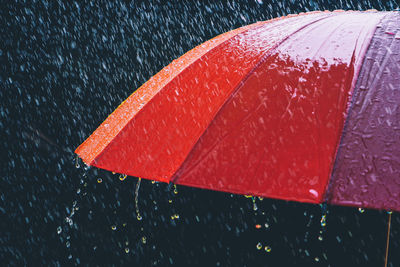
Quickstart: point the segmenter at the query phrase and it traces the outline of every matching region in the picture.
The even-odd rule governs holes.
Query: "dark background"
[[[323,210],[321,206],[265,199],[256,201],[258,209],[254,212],[251,198],[192,188],[178,187],[178,195],[165,184],[153,184],[149,181],[142,181],[139,193],[138,204],[143,220],[136,220],[134,194],[137,178],[129,177],[121,183],[117,175],[94,169],[75,168],[75,157],[73,152],[119,104],[148,79],[171,61],[197,45],[219,34],[243,25],[288,14],[314,10],[357,9],[393,10],[399,7],[397,1],[262,1],[234,2],[156,2],[150,3],[130,2],[33,1],[29,4],[8,1],[0,7],[0,175],[0,265],[31,266],[79,265],[182,266],[383,266],[385,250],[387,215],[385,211],[366,210],[363,214],[355,208],[327,206],[327,227],[321,227],[320,221]],[[399,245],[400,216],[393,213],[389,266],[400,266]],[[267,245],[273,249],[268,254],[263,248]],[[263,246],[260,251],[255,247],[259,241]],[[179,214],[179,219],[170,219],[173,214]],[[72,220],[71,225],[65,220],[69,215]],[[257,230],[255,224],[259,224],[263,227]],[[322,241],[318,238],[322,230]]]

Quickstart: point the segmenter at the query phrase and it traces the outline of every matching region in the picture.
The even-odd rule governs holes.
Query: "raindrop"
[[[365,210],[362,208],[360,208],[358,209],[359,213],[364,213]]]
[[[138,178],[138,179],[135,190],[135,207],[137,216],[137,220],[142,220],[142,216],[141,216],[139,211],[138,200],[139,190],[140,186],[141,178]]]
[[[392,211],[387,211],[388,214],[392,214]]]
[[[258,210],[258,208],[256,204],[256,198],[254,197],[250,197],[252,198],[253,206],[253,210],[256,211]]]
[[[318,262],[319,262],[320,259],[317,257],[315,257],[315,261]]]
[[[72,255],[70,254],[68,257],[68,259],[72,259]]]
[[[269,246],[265,246],[265,248],[264,248],[266,252],[269,252],[267,253],[271,252],[271,247]]]
[[[98,178],[97,181],[97,183],[102,183],[102,178]]]
[[[262,247],[262,244],[260,242],[258,243],[257,243],[256,247],[259,251]]]
[[[179,214],[175,214],[171,216],[171,218],[172,220],[177,219],[179,219]]]
[[[117,228],[116,225],[112,225],[111,228],[114,232]]]
[[[73,221],[70,217],[66,217],[65,221],[71,226],[73,225]]]
[[[129,251],[130,251],[128,247],[125,248],[125,253],[129,253]]]
[[[61,226],[60,225],[57,229],[57,234],[61,234],[62,230]]]
[[[326,226],[326,215],[324,215],[326,214],[322,215],[321,219],[320,223],[321,221],[321,226],[324,227]]]
[[[267,223],[266,222],[264,226],[266,227],[264,228],[269,228],[269,224]]]
[[[174,194],[178,194],[177,186],[174,184]]]
[[[143,236],[142,239],[141,239],[143,244],[146,244],[147,240],[145,236]]]
[[[323,240],[323,236],[321,234],[318,238],[319,241],[322,241]]]
[[[119,181],[124,181],[127,177],[127,175],[125,174],[120,174],[119,179],[121,180]]]
[[[170,200],[167,201],[171,204],[172,202],[171,198]]]
[[[321,209],[322,215],[321,220],[320,222],[322,227],[325,227],[326,225],[326,218],[327,210],[327,206],[326,204],[322,204],[320,205],[322,210]]]
[[[66,247],[69,248],[70,246],[70,242],[68,240],[66,243]]]
[[[77,155],[75,162],[75,166],[76,168],[80,168],[79,159],[79,158]]]

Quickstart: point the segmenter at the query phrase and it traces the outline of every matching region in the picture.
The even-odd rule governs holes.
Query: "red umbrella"
[[[260,22],[228,32],[202,44],[168,65],[125,100],[75,152],[89,165],[120,173],[154,180],[235,193],[314,203],[326,202],[335,204],[400,211],[400,14],[396,12],[337,12],[314,12]]]

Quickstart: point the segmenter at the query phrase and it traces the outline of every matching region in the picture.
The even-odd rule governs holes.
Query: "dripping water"
[[[138,203],[139,187],[140,189],[141,178],[138,178],[138,179],[135,190],[135,206],[137,218],[138,220],[142,220],[142,216],[140,215]]]

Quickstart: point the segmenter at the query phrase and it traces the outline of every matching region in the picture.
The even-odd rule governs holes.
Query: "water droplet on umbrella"
[[[119,181],[124,181],[127,177],[127,175],[125,174],[120,174],[119,179],[121,180]]]
[[[174,194],[178,194],[177,186],[175,184],[174,187]]]
[[[257,243],[256,247],[259,251],[262,247],[262,244],[260,242],[258,243]]]

